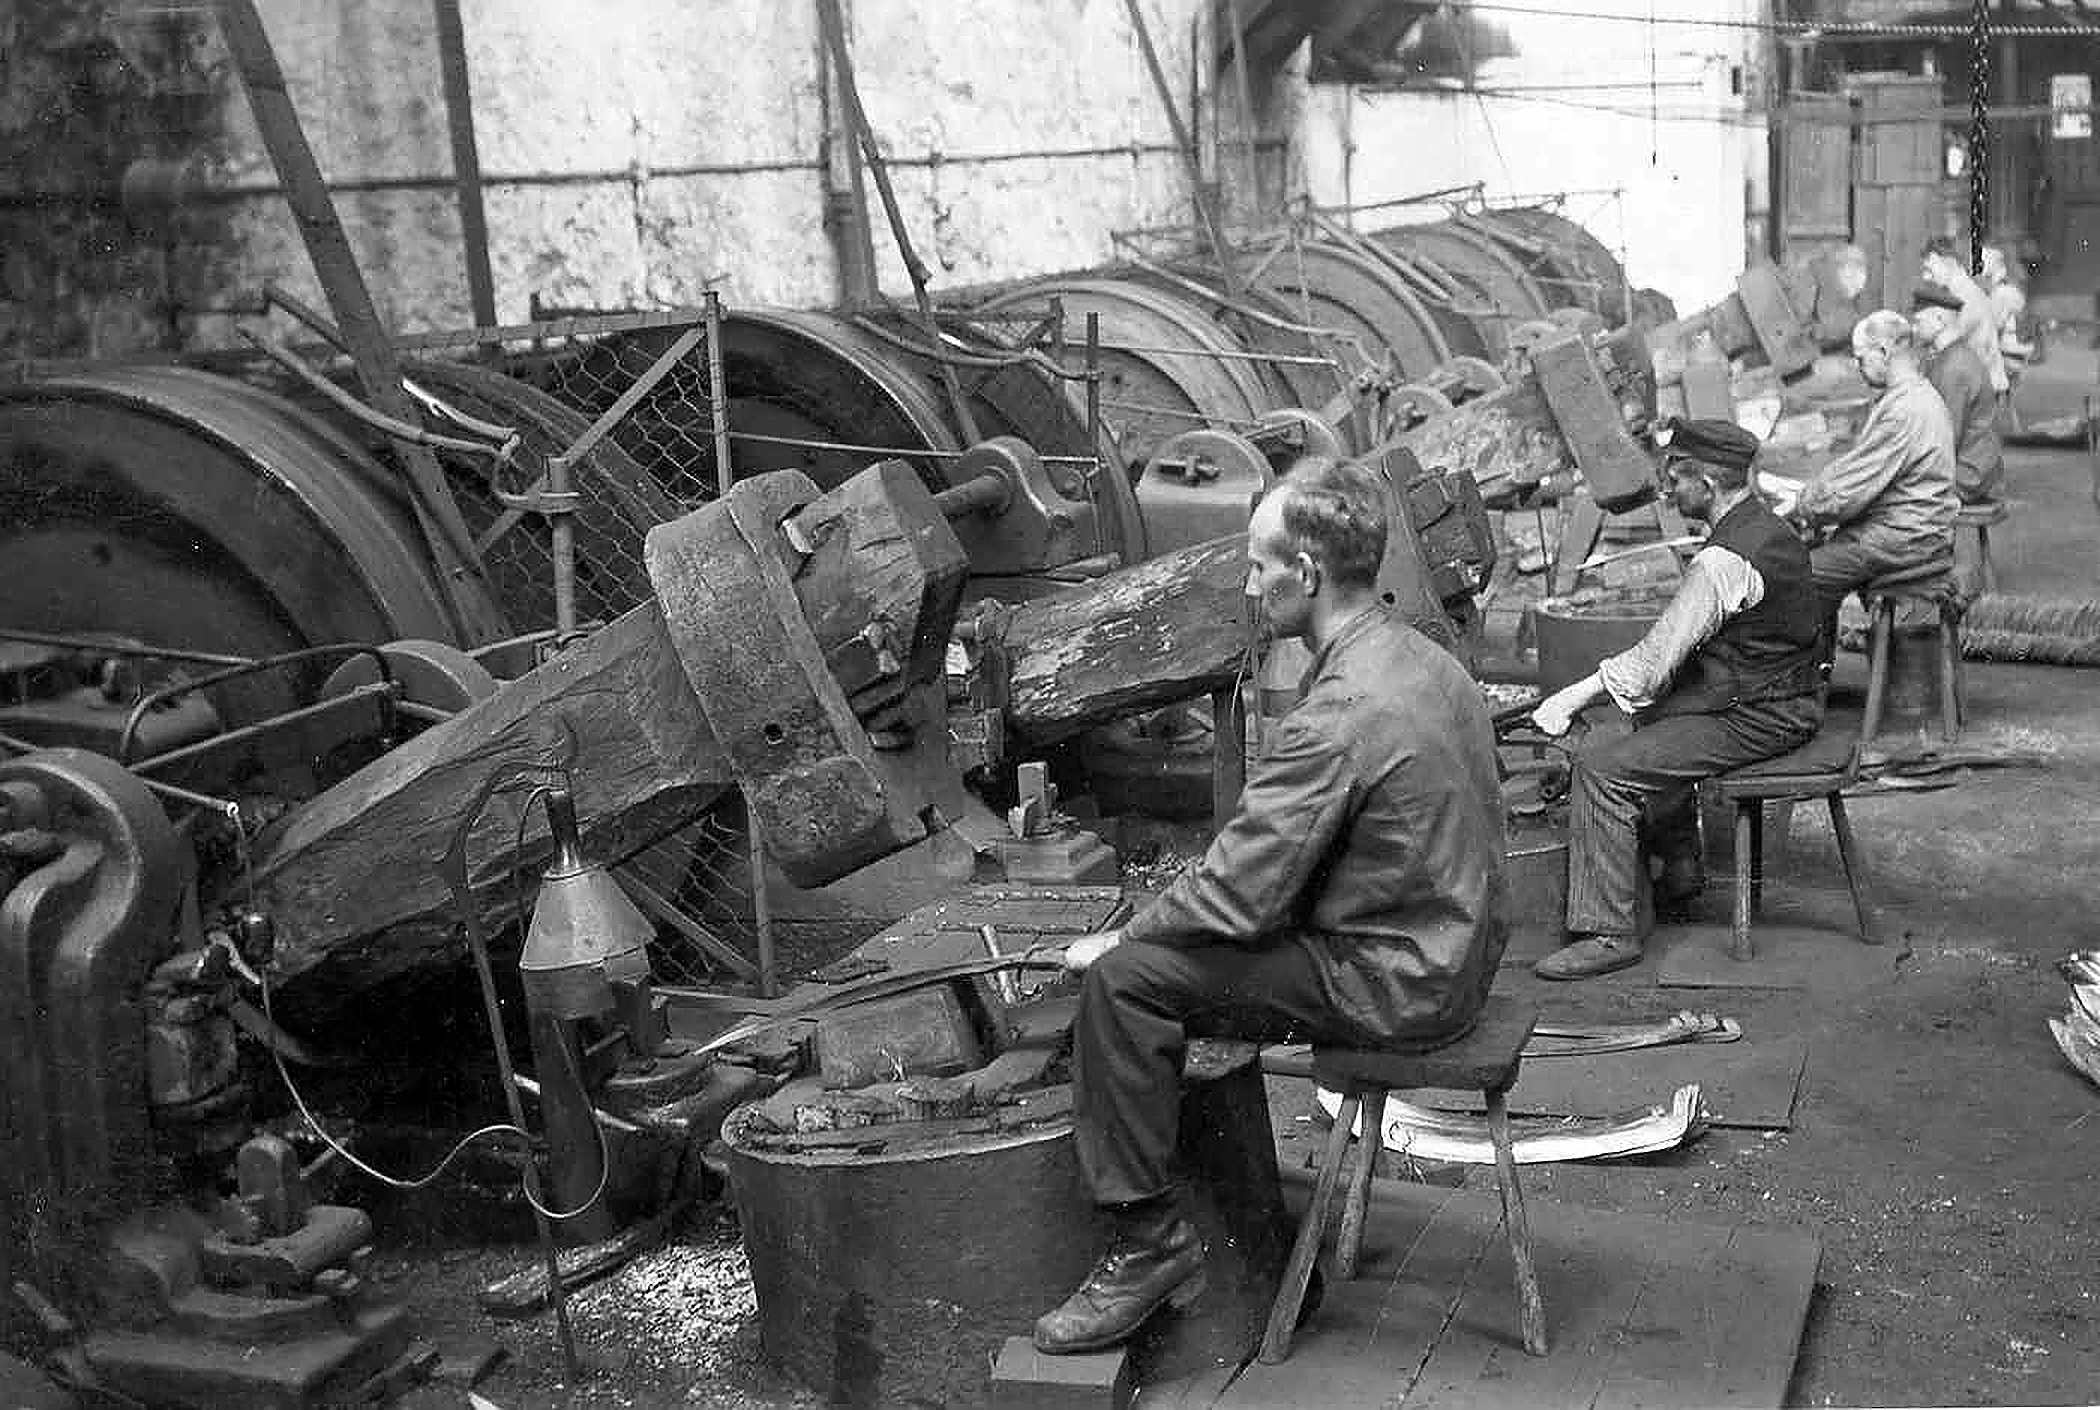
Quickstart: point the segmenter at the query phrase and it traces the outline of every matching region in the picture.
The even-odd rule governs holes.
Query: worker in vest
[[[1660,434],[1672,481],[1669,498],[1681,513],[1711,526],[1670,604],[1640,642],[1542,701],[1531,718],[1546,735],[1561,736],[1584,709],[1606,697],[1636,722],[1630,735],[1579,752],[1571,769],[1567,943],[1534,966],[1541,978],[1573,981],[1637,964],[1644,945],[1635,916],[1649,855],[1662,863],[1654,888],[1658,914],[1688,905],[1704,886],[1692,789],[1702,779],[1795,750],[1813,737],[1821,720],[1823,668],[1817,603],[1806,546],[1754,491],[1751,478],[1758,438],[1730,421],[1671,419]]]

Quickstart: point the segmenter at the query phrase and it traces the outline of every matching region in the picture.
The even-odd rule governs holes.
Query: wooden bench
[[[1716,776],[1700,785],[1735,809],[1733,836],[1735,883],[1733,917],[1728,953],[1732,959],[1747,960],[1754,956],[1750,927],[1762,898],[1764,803],[1777,801],[1787,806],[1803,800],[1825,799],[1863,942],[1878,943],[1872,928],[1855,842],[1841,793],[1858,779],[1860,739],[1849,730],[1826,728],[1796,751]]]
[[[1473,1028],[1460,1039],[1433,1048],[1351,1049],[1314,1045],[1313,1078],[1320,1086],[1339,1092],[1342,1098],[1309,1206],[1302,1222],[1273,1305],[1259,1355],[1262,1362],[1272,1364],[1286,1360],[1324,1233],[1332,1197],[1360,1116],[1359,1156],[1345,1198],[1334,1263],[1337,1278],[1352,1279],[1358,1268],[1372,1176],[1383,1145],[1384,1111],[1388,1092],[1435,1087],[1484,1092],[1503,1211],[1520,1296],[1522,1337],[1526,1351],[1542,1357],[1547,1350],[1544,1314],[1509,1128],[1506,1094],[1518,1079],[1522,1051],[1538,1019],[1537,1005],[1490,994]]]
[[[2005,521],[2009,516],[2009,506],[2004,500],[1990,500],[1963,506],[1958,511],[1956,522],[1957,537],[1962,529],[1972,529],[1976,537],[1978,560],[1978,582],[1983,592],[1996,592],[1998,584],[1990,549],[1989,534],[1991,527]]]

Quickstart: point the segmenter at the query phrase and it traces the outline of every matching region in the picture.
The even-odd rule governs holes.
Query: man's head
[[[1988,287],[2006,282],[2010,276],[2009,264],[2005,250],[1997,244],[1987,244],[1983,246],[1980,279]]]
[[[1670,500],[1678,512],[1689,518],[1713,523],[1718,502],[1747,488],[1760,443],[1755,435],[1731,421],[1716,419],[1671,419],[1657,436],[1671,480]]]
[[[1928,284],[1920,286],[1913,291],[1911,322],[1917,346],[1929,348],[1936,345],[1939,339],[1955,323],[1960,307],[1960,300],[1940,286]]]
[[[1858,245],[1846,244],[1836,251],[1834,262],[1839,288],[1848,301],[1857,299],[1865,289],[1868,281],[1869,267],[1866,253]]]
[[[1856,324],[1851,335],[1852,354],[1862,376],[1871,387],[1887,387],[1897,371],[1905,367],[1916,369],[1916,344],[1910,321],[1896,311],[1884,309],[1869,314]]]
[[[1257,505],[1248,528],[1249,571],[1245,588],[1276,637],[1301,637],[1326,613],[1341,603],[1352,604],[1371,593],[1384,555],[1387,535],[1386,489],[1380,477],[1365,468],[1322,457],[1310,457],[1299,462]]]
[[[1967,265],[1958,252],[1952,239],[1945,236],[1936,236],[1929,240],[1923,250],[1922,262],[1923,274],[1926,281],[1948,287],[1953,287],[1968,274]]]

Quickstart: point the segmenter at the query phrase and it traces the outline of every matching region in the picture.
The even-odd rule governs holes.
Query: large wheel
[[[1626,322],[1630,292],[1624,270],[1608,248],[1585,228],[1552,210],[1531,207],[1492,210],[1480,218],[1483,229],[1495,234],[1525,266],[1553,305],[1586,307],[1616,326]]]
[[[0,625],[47,631],[117,633],[159,646],[259,656],[316,645],[413,637],[457,639],[446,600],[397,478],[351,439],[281,398],[229,379],[189,369],[139,366],[22,384],[0,391],[0,559]],[[213,691],[223,719],[237,724],[290,706],[308,682],[265,673]]]
[[[1130,279],[1089,277],[1034,282],[984,303],[986,312],[1041,305],[1054,296],[1063,306],[1068,347],[1081,341],[1089,314],[1099,319],[1102,420],[1112,428],[1126,477],[1134,479],[1167,439],[1204,425],[1241,425],[1289,399],[1289,393],[1264,365],[1245,360],[1246,347],[1213,319],[1212,308],[1178,290]]]
[[[968,439],[948,400],[936,360],[923,352],[924,333],[894,315],[862,317],[812,310],[744,310],[725,317],[722,349],[735,470],[739,476],[775,469],[799,469],[823,488],[835,487],[891,450],[911,461],[923,481],[936,490],[947,486],[937,457],[914,452],[961,450]],[[717,493],[712,421],[702,357],[697,349],[623,418],[610,437],[683,506],[691,508]],[[1046,456],[1089,456],[1104,453],[1088,441],[1084,418],[1046,370],[1023,363],[1000,368],[964,367],[957,371],[980,436],[1018,434]],[[606,336],[586,349],[514,359],[510,371],[591,417],[605,411],[677,336],[676,330],[652,329]],[[1102,475],[1092,489],[1102,530],[1100,551],[1142,557],[1142,538],[1134,498],[1119,477]],[[1005,353],[1004,343],[983,330],[944,329],[950,349],[965,355]]]
[[[1426,261],[1469,289],[1478,301],[1468,304],[1466,315],[1484,346],[1483,356],[1498,361],[1508,349],[1508,330],[1514,322],[1544,315],[1550,306],[1541,290],[1521,263],[1502,246],[1465,225],[1450,221],[1391,228],[1372,238],[1380,245]]]
[[[1425,376],[1455,351],[1436,315],[1387,262],[1337,245],[1305,241],[1277,252],[1242,252],[1240,257],[1255,273],[1254,284],[1275,297],[1297,321],[1356,335],[1369,358],[1388,360],[1387,371],[1408,379]]]

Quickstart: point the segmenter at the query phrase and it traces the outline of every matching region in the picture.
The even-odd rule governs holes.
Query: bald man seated
[[[1860,320],[1852,334],[1852,355],[1863,379],[1878,395],[1854,445],[1828,463],[1804,485],[1789,515],[1803,531],[1818,538],[1809,553],[1820,608],[1834,644],[1836,615],[1844,597],[1874,579],[1905,569],[1940,564],[1952,569],[1958,498],[1953,424],[1945,401],[1924,375],[1914,330],[1904,314],[1881,309]]]

